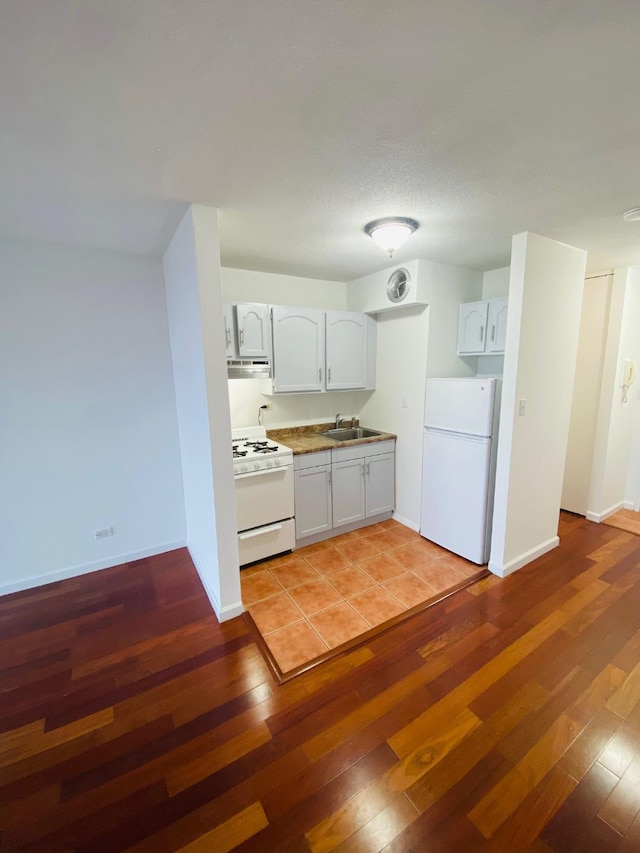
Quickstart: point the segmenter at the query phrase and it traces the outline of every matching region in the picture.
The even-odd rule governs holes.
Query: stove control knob
[[[281,463],[281,459],[277,458],[274,460],[274,464],[277,468],[278,467],[283,463]]]
[[[238,466],[237,470],[240,472],[245,472],[248,470],[248,466],[246,463],[242,463]]]
[[[274,466],[274,461],[276,460],[270,459],[266,461],[266,465],[270,468]]]

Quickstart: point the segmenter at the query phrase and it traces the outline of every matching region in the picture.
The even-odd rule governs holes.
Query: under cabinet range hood
[[[262,360],[242,359],[227,359],[227,370],[229,379],[246,379],[271,378],[271,366],[269,361]]]

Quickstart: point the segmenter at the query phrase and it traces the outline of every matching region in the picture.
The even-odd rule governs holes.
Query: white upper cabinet
[[[234,358],[237,352],[236,331],[234,320],[234,315],[233,306],[230,304],[224,304],[223,310],[225,334],[226,352],[227,358]]]
[[[342,390],[363,388],[367,387],[367,370],[368,316],[362,313],[338,311],[326,311],[326,390]]]
[[[479,301],[477,302],[465,303],[460,306],[459,328],[458,335],[458,354],[471,354],[484,353],[485,346],[488,312],[488,301]]]
[[[267,305],[260,304],[238,303],[235,307],[236,311],[237,331],[237,352],[240,357],[249,358],[267,358],[269,354],[269,310]]]
[[[486,351],[488,353],[504,353],[505,348],[507,323],[508,301],[506,298],[489,300],[488,325],[488,337]]]
[[[273,358],[273,390],[277,393],[308,392],[316,392],[324,390],[325,312],[321,310],[279,306],[273,306],[271,310],[272,314]]]
[[[460,308],[457,355],[471,355],[500,354],[504,353],[506,334],[507,307],[508,303],[506,297],[461,304]]]

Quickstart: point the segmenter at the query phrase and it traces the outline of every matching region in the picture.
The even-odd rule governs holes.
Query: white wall
[[[606,345],[603,364],[602,381],[593,462],[593,471],[587,517],[595,521],[601,520],[625,505],[625,501],[635,502],[630,478],[631,462],[637,458],[638,435],[633,433],[637,423],[638,383],[631,387],[626,405],[621,401],[622,359],[632,359],[640,366],[640,271],[634,268],[623,268],[615,271],[611,296]]]
[[[584,286],[570,424],[561,503],[563,509],[583,515],[588,513],[598,414],[603,373],[603,363],[609,323],[609,311],[613,280],[613,274],[586,278]]]
[[[251,379],[234,379],[228,381],[228,386],[232,427],[243,427],[257,425],[259,406],[269,402],[273,409],[262,412],[262,424],[268,428],[273,428],[333,421],[338,411],[347,417],[359,414],[371,392],[332,392],[315,394],[265,395],[261,393],[261,380]],[[228,268],[222,268],[222,284],[224,301],[249,301],[270,304],[287,305],[334,310],[346,310],[346,283]]]
[[[586,255],[583,251],[530,233],[523,233],[513,237],[509,294],[509,305],[498,451],[491,555],[489,568],[502,577],[558,545],[557,527],[568,433]],[[519,400],[525,400],[526,414],[519,417]]]
[[[162,271],[159,261],[147,257],[64,247],[1,241],[0,246],[0,516],[0,593],[10,592],[161,552],[185,544],[185,525],[177,425]],[[115,536],[96,541],[93,531],[114,526]]]
[[[482,288],[482,299],[508,297],[509,293],[510,265],[492,270],[483,273]]]
[[[472,374],[472,369],[456,355],[459,303],[479,298],[482,278],[480,272],[419,260],[418,286],[418,301],[429,304],[426,308],[421,305],[396,308],[376,315],[378,323],[378,359],[376,391],[364,406],[360,415],[362,423],[394,433],[398,436],[396,448],[396,518],[415,529],[419,527],[421,503],[421,469],[425,384],[427,376],[462,376]],[[356,301],[349,304],[356,311]]]
[[[324,280],[223,267],[221,271],[224,302],[240,301],[342,310],[347,310],[346,284],[342,282]]]
[[[164,256],[164,266],[183,473],[188,547],[213,607],[220,621],[242,613],[240,590],[232,461],[230,452],[231,436],[226,381],[226,361],[223,325],[217,221],[217,210],[200,206],[192,206],[181,222]]]

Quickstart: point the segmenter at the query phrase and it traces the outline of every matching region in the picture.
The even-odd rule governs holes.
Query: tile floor
[[[479,573],[481,568],[424,539],[420,535],[394,520],[387,520],[255,565],[241,571],[242,600],[284,674],[378,626]]]

